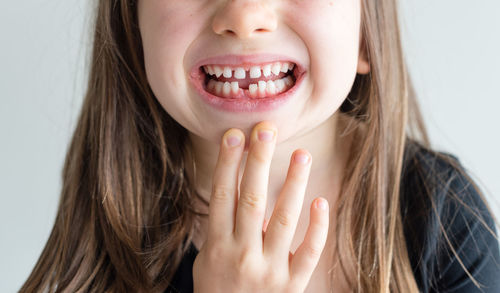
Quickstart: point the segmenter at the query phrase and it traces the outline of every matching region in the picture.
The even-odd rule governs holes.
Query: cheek
[[[308,47],[310,60],[310,76],[313,83],[313,93],[312,98],[318,99],[324,95],[334,99],[337,104],[345,99],[351,88],[355,78],[358,59],[359,45],[360,13],[360,2],[351,0],[323,1],[295,1],[297,10],[293,14],[298,15],[296,29]]]
[[[157,98],[163,102],[171,97],[186,93],[186,72],[183,66],[183,62],[185,55],[190,43],[195,39],[198,29],[201,25],[197,22],[192,7],[180,4],[161,4],[161,2],[151,2],[143,5],[143,9],[139,9],[139,23],[144,52],[146,74],[151,87]]]

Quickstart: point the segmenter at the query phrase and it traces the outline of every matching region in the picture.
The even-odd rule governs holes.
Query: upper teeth
[[[278,75],[282,72],[286,73],[289,70],[293,70],[295,64],[287,62],[277,62],[273,63],[248,67],[232,67],[228,66],[208,65],[202,66],[205,72],[210,75],[215,75],[218,79],[221,75],[226,78],[231,78],[234,76],[235,79],[245,79],[249,71],[249,78],[258,78],[262,76],[269,77],[271,74]]]

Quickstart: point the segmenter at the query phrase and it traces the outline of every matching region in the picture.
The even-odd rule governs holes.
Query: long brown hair
[[[63,184],[57,216],[49,239],[34,269],[20,292],[161,292],[165,290],[190,242],[193,233],[195,212],[192,204],[197,195],[186,173],[187,131],[165,112],[154,96],[147,82],[137,18],[136,0],[99,0],[96,7],[94,35],[88,86],[79,119],[68,150],[62,174]],[[362,1],[362,24],[363,46],[371,67],[370,74],[357,76],[351,92],[340,110],[355,118],[346,131],[356,131],[356,146],[352,151],[337,210],[336,245],[343,273],[354,292],[418,292],[408,256],[400,210],[400,184],[404,152],[408,137],[418,138],[423,145],[430,146],[408,76],[401,47],[396,0]]]

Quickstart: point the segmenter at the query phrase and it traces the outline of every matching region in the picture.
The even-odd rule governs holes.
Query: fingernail
[[[265,142],[269,142],[273,140],[274,136],[274,131],[266,129],[262,129],[258,131],[258,139],[261,141]]]
[[[233,147],[238,146],[241,144],[241,139],[239,135],[233,134],[229,134],[227,138],[226,137],[226,142],[229,147]]]
[[[309,155],[302,153],[297,153],[295,157],[295,161],[301,164],[306,164],[309,160]]]
[[[326,200],[322,198],[318,198],[320,199],[317,199],[316,203],[316,207],[319,209],[323,210],[327,210],[328,206],[328,204]]]

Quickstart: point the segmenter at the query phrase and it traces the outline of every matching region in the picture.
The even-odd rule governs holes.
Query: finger
[[[306,188],[309,176],[312,159],[310,153],[306,150],[300,149],[293,153],[288,171],[286,180],[278,198],[277,202],[270,220],[264,243],[264,253],[270,256],[282,259],[288,255],[297,224],[302,208],[304,195]]]
[[[208,232],[207,238],[219,239],[223,236],[228,236],[233,233],[234,223],[234,212],[237,199],[237,195],[238,173],[243,151],[245,136],[239,129],[229,129],[224,135],[220,146],[220,150],[213,177],[212,190],[209,207]]]
[[[302,244],[299,246],[294,255],[290,267],[290,275],[292,279],[299,280],[306,282],[309,280],[319,260],[327,238],[329,222],[329,211],[328,202],[322,198],[316,198],[311,205],[309,226]]]
[[[267,220],[264,220],[263,226],[262,229],[262,239],[266,238],[265,237],[267,226]]]
[[[250,137],[250,145],[245,168],[240,187],[240,193],[236,215],[236,224],[234,232],[236,241],[250,245],[258,245],[262,248],[262,228],[265,211],[268,185],[269,171],[272,157],[274,150],[277,131],[273,124],[267,122],[261,122],[254,128]]]

